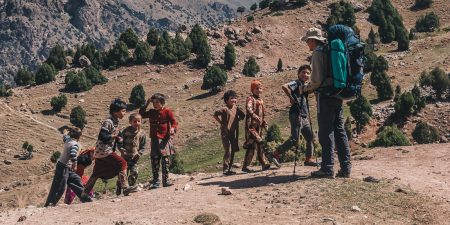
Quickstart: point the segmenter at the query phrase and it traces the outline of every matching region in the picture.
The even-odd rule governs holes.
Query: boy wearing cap
[[[127,162],[115,152],[116,142],[122,142],[122,141],[119,135],[120,128],[119,127],[119,120],[125,116],[127,106],[125,102],[120,99],[115,99],[110,105],[110,110],[109,108],[110,115],[107,119],[103,121],[98,137],[94,154],[95,162],[92,175],[89,179],[83,192],[83,196],[87,196],[94,186],[96,181],[98,178],[105,179],[110,179],[117,176],[124,195],[128,195],[129,193],[136,192],[137,188],[136,186],[129,186],[126,174],[127,172]]]
[[[270,164],[265,163],[265,157],[262,150],[261,146],[262,138],[262,133],[263,129],[267,129],[267,124],[264,117],[265,115],[264,104],[261,95],[263,90],[261,81],[255,80],[251,82],[251,89],[252,95],[248,96],[246,102],[246,108],[245,131],[245,139],[244,148],[246,148],[246,152],[243,165],[242,172],[253,172],[248,167],[252,162],[255,151],[256,151],[258,160],[262,166],[262,170],[270,169]]]
[[[350,177],[351,170],[350,153],[350,149],[346,133],[344,128],[343,107],[343,100],[333,96],[327,95],[327,90],[332,84],[332,77],[328,75],[327,66],[327,55],[324,48],[327,39],[322,36],[322,30],[315,28],[310,28],[301,40],[306,42],[311,52],[312,50],[311,65],[312,69],[311,82],[300,89],[300,93],[309,93],[316,92],[317,102],[317,108],[319,131],[318,135],[322,150],[322,161],[320,170],[312,172],[310,176],[319,177],[334,178],[334,160],[333,153],[335,148],[337,149],[338,157],[340,164],[340,169],[336,176],[346,178]]]

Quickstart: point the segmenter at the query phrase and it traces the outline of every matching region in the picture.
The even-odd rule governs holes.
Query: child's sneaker
[[[254,171],[246,167],[244,168],[242,168],[242,172],[249,173],[255,172]]]
[[[115,191],[116,196],[120,196],[122,193],[122,189],[120,185],[116,185],[116,193]]]
[[[91,202],[93,201],[91,197],[89,196],[82,196],[80,199],[80,200],[82,203]]]
[[[169,181],[165,181],[167,182],[163,182],[163,187],[168,187],[173,185],[174,184]]]
[[[155,180],[157,181],[153,181],[149,188],[150,189],[156,189],[160,187],[160,183],[159,180]]]
[[[123,190],[124,197],[125,196],[127,196],[131,193],[137,192],[137,186],[131,186]]]

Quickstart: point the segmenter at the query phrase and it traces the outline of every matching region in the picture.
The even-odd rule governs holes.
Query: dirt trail
[[[225,177],[219,174],[198,174],[191,176],[175,176],[175,186],[150,191],[145,190],[128,197],[105,197],[92,203],[67,206],[63,204],[53,208],[37,208],[33,206],[22,209],[8,211],[0,214],[3,224],[15,224],[22,215],[27,217],[21,224],[194,224],[193,218],[202,213],[212,213],[218,216],[223,224],[331,224],[335,223],[350,224],[445,224],[449,221],[450,197],[449,185],[450,173],[448,161],[450,157],[450,144],[443,145],[426,145],[397,148],[372,149],[357,157],[374,157],[369,160],[353,160],[353,177],[349,179],[309,179],[308,174],[316,168],[299,166],[297,179],[292,178],[292,164],[286,164],[280,169]],[[360,180],[369,175],[381,179],[381,183],[367,183]],[[231,189],[232,195],[219,195],[223,186]],[[399,193],[394,191],[400,187],[404,192]],[[353,205],[361,209],[352,210]]]

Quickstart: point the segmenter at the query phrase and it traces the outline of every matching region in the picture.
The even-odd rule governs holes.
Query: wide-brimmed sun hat
[[[316,28],[310,28],[306,33],[306,35],[301,38],[301,41],[307,41],[309,39],[315,39],[319,41],[324,42],[327,40],[325,39],[327,38],[323,37],[322,32],[320,29]]]

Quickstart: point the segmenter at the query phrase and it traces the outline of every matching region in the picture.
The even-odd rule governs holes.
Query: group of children
[[[64,193],[67,185],[65,203],[70,204],[73,200],[75,195],[79,197],[81,202],[92,202],[92,191],[97,179],[110,179],[118,176],[116,195],[127,195],[137,191],[136,183],[138,175],[137,164],[145,149],[146,143],[146,133],[141,129],[142,119],[148,118],[150,123],[151,160],[153,177],[150,188],[159,188],[159,175],[160,163],[162,167],[162,185],[166,187],[171,185],[168,179],[169,156],[174,153],[172,137],[176,131],[177,123],[171,110],[164,107],[165,101],[165,96],[158,93],[151,97],[138,113],[132,113],[129,117],[130,125],[121,131],[119,122],[126,115],[127,103],[117,98],[111,104],[109,110],[109,117],[102,123],[95,148],[90,148],[78,154],[81,147],[79,141],[82,135],[82,130],[76,127],[64,132],[64,149],[57,163],[54,178],[44,207],[57,204]],[[89,179],[84,175],[84,169],[95,159],[93,171]],[[147,110],[147,109],[151,102],[154,108]],[[115,151],[120,151],[120,157]]]
[[[312,68],[308,65],[302,65],[298,71],[298,79],[290,82],[282,86],[282,88],[290,100],[291,106],[289,113],[289,119],[291,126],[291,136],[281,147],[269,155],[265,155],[262,146],[262,133],[264,129],[267,130],[267,123],[265,119],[265,112],[264,103],[261,97],[263,91],[263,87],[261,82],[257,80],[252,81],[250,86],[251,94],[246,100],[246,114],[241,108],[237,106],[237,95],[235,91],[231,90],[225,92],[223,98],[226,106],[215,111],[213,116],[216,121],[220,123],[221,136],[223,145],[225,151],[223,159],[223,174],[228,176],[236,173],[231,170],[235,152],[239,151],[238,136],[239,138],[239,121],[245,119],[245,142],[242,147],[246,149],[245,157],[242,168],[242,172],[253,172],[249,167],[256,151],[258,161],[264,170],[270,169],[270,163],[266,162],[266,158],[275,165],[279,165],[278,160],[283,151],[297,145],[301,134],[305,137],[307,148],[304,166],[318,166],[313,161],[312,157],[314,149],[313,141],[314,137],[309,119],[309,112],[305,96],[299,94],[299,87],[303,86],[308,80]]]
[[[64,133],[64,149],[57,163],[52,185],[45,206],[54,205],[58,202],[67,187],[65,203],[70,204],[76,194],[82,203],[92,201],[92,191],[97,179],[110,179],[118,176],[116,192],[117,195],[127,195],[137,191],[136,181],[138,176],[137,163],[144,152],[147,141],[146,133],[141,129],[142,119],[148,118],[150,123],[150,130],[151,162],[153,177],[150,187],[152,189],[160,187],[159,172],[161,166],[162,172],[162,187],[172,186],[168,178],[169,174],[170,155],[175,153],[172,138],[177,128],[177,122],[172,111],[165,107],[165,98],[163,94],[158,93],[153,95],[139,111],[139,113],[132,113],[129,117],[129,126],[121,130],[118,122],[126,115],[127,103],[117,98],[111,104],[109,110],[109,117],[102,123],[95,148],[90,148],[78,154],[78,150],[82,148],[79,142],[82,132],[80,128],[73,128]],[[270,169],[270,163],[266,162],[266,157],[272,162],[277,161],[281,151],[267,157],[262,150],[262,131],[267,130],[264,103],[261,97],[263,90],[262,81],[254,80],[250,84],[251,95],[246,98],[245,111],[237,106],[237,93],[232,90],[226,91],[223,97],[225,106],[215,111],[213,116],[220,125],[222,143],[225,151],[223,159],[223,175],[231,175],[236,173],[232,169],[233,161],[235,152],[239,151],[239,121],[245,120],[245,142],[243,146],[246,152],[242,168],[242,172],[253,172],[249,167],[256,152],[257,158],[263,170]],[[307,154],[305,165],[314,165],[311,160],[313,148],[313,136],[308,118],[308,111],[303,97],[299,97],[296,90],[308,80],[311,69],[308,65],[303,65],[298,72],[298,79],[282,86],[292,105],[289,115],[291,126],[291,137],[286,143],[291,146],[298,142],[300,131],[306,137],[307,145]],[[90,165],[95,158],[95,162],[92,174],[88,180],[84,173],[84,168]],[[154,105],[152,109],[147,110],[150,104]],[[116,154],[116,150],[120,151],[120,155]]]

